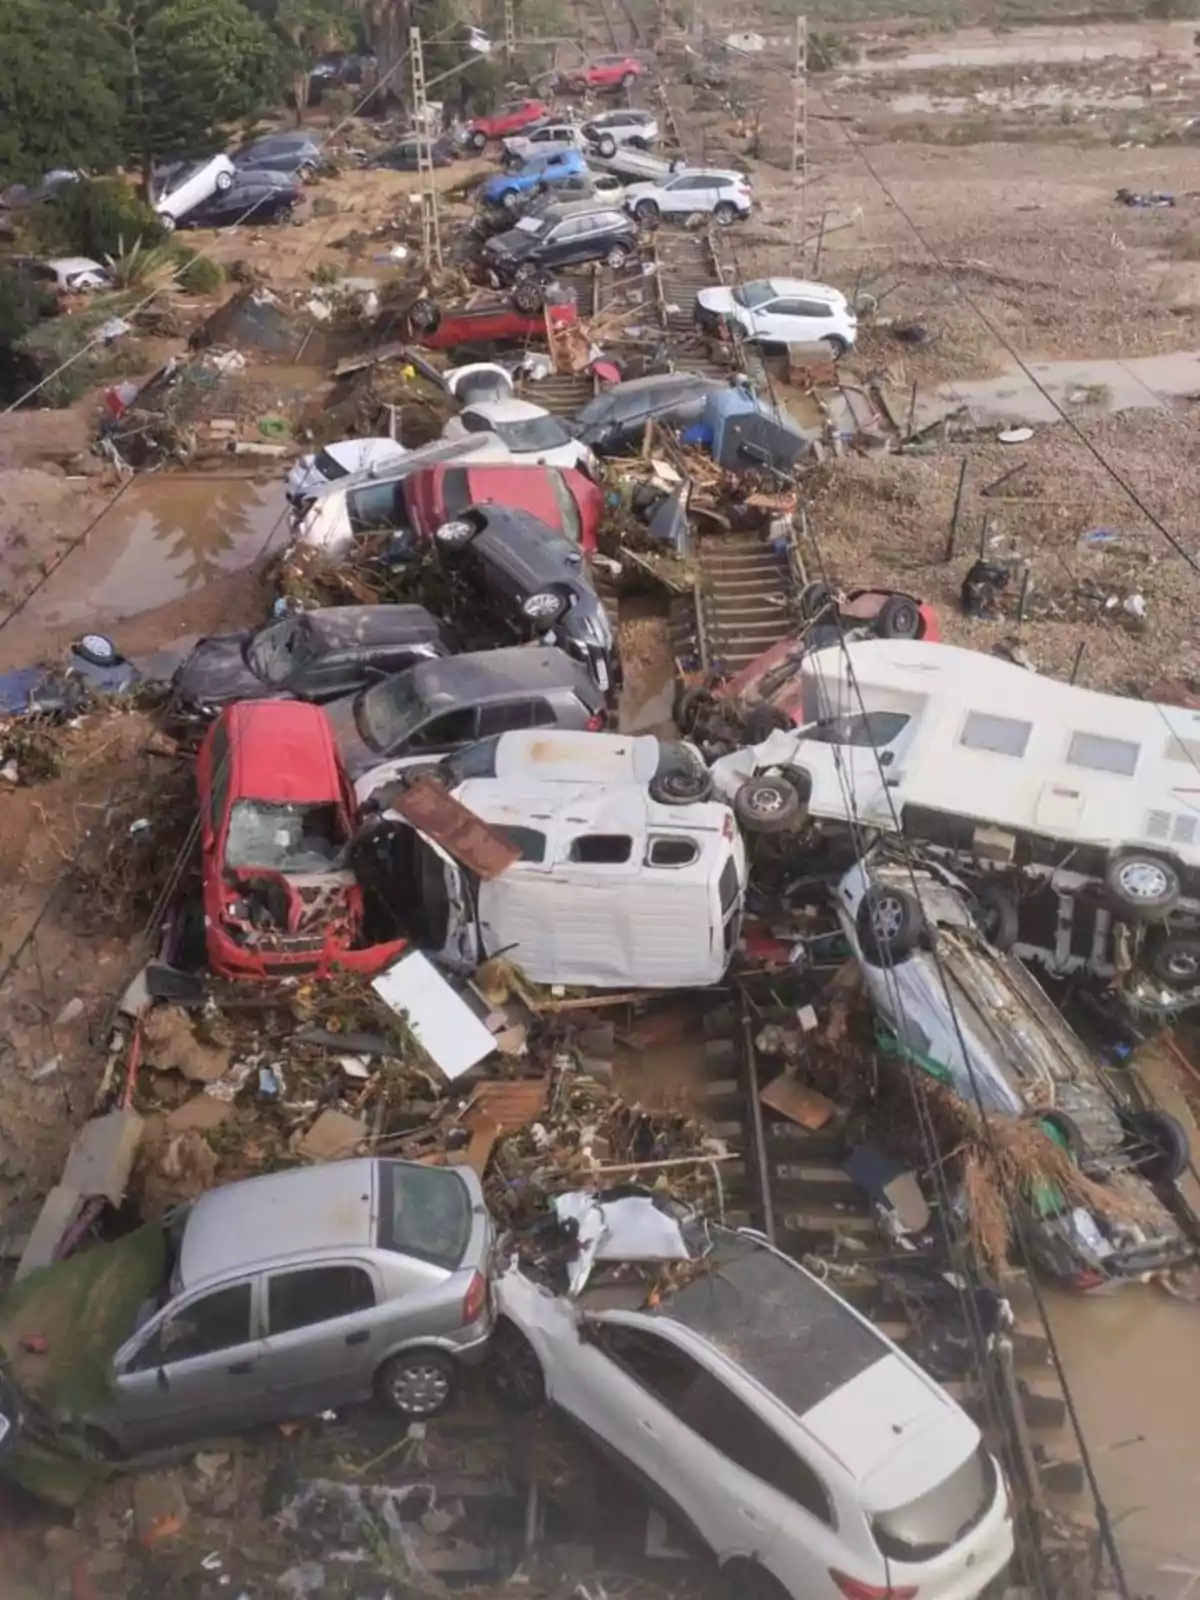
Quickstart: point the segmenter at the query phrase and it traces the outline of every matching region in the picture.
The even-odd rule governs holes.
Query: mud
[[[1165,409],[1170,403],[1200,399],[1200,351],[1185,352],[1125,360],[1105,359],[1077,362],[1028,362],[1031,378],[1015,366],[995,380],[958,381],[940,386],[933,397],[918,395],[915,424],[918,429],[965,404],[976,422],[1005,424],[1058,422],[1063,413],[1097,415],[1141,408]]]
[[[1105,25],[1070,28],[1035,27],[998,35],[986,30],[967,30],[954,36],[954,42],[933,48],[917,49],[879,59],[865,59],[856,69],[864,74],[900,71],[925,71],[969,67],[983,68],[1026,63],[1073,63],[1117,57],[1129,60],[1148,60],[1162,55],[1188,59],[1194,55],[1194,22],[1121,26]]]

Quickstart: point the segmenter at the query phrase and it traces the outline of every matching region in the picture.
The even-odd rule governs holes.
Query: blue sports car
[[[548,187],[586,173],[588,169],[583,156],[575,149],[553,150],[532,158],[516,171],[497,174],[485,181],[480,190],[480,198],[484,205],[515,208],[524,196],[540,188]]]

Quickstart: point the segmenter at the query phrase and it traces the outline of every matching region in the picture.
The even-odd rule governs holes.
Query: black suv
[[[461,517],[443,523],[435,530],[434,541],[445,566],[475,594],[498,621],[523,641],[536,638],[559,647],[587,667],[594,682],[606,695],[619,687],[619,668],[612,626],[584,568],[582,553],[576,544],[529,513],[497,504],[471,506]]]
[[[635,222],[617,206],[586,201],[547,208],[539,214],[526,215],[510,230],[488,239],[483,250],[483,266],[497,283],[511,283],[528,276],[601,260],[617,271],[638,251],[638,232]]]

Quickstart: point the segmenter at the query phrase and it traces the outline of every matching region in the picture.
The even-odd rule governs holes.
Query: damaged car
[[[1111,1211],[1077,1203],[1053,1184],[1039,1185],[1024,1196],[1025,1236],[1042,1268],[1078,1290],[1142,1279],[1190,1260],[1196,1251],[1162,1198],[1190,1163],[1187,1135],[1174,1116],[1133,1102],[1117,1074],[1094,1058],[1023,964],[984,936],[985,926],[1007,948],[1016,936],[1016,906],[997,895],[979,902],[953,873],[928,860],[918,863],[882,845],[846,873],[834,892],[838,918],[901,1062],[947,1084],[967,1103],[1002,1117],[1029,1118],[1087,1175],[1095,1193],[1112,1193]]]
[[[225,709],[210,728],[197,758],[203,912],[208,966],[216,975],[234,979],[280,979],[302,975],[324,976],[338,968],[373,974],[390,965],[405,948],[404,940],[371,941],[366,926],[363,891],[349,862],[357,811],[349,779],[339,757],[332,727],[321,708],[297,700],[240,702]]]
[[[497,1277],[496,1380],[503,1394],[526,1406],[547,1400],[559,1409],[701,1547],[712,1551],[734,1593],[748,1600],[860,1600],[883,1596],[973,1600],[1006,1569],[1014,1550],[1012,1508],[1003,1473],[971,1418],[944,1389],[819,1279],[751,1231],[708,1224],[671,1201],[627,1189],[556,1196],[553,1218],[506,1247],[509,1264]]]
[[[382,436],[346,439],[329,443],[317,451],[304,454],[296,462],[287,475],[285,493],[289,503],[298,513],[311,504],[317,490],[347,477],[363,474],[381,474],[409,454],[407,449],[391,438]]]
[[[143,681],[142,672],[123,656],[113,641],[104,635],[93,633],[84,635],[73,643],[62,660],[0,673],[0,718],[35,716],[65,717],[77,714],[91,698],[98,695],[127,694]]]
[[[647,425],[652,421],[681,428],[702,418],[710,395],[728,388],[730,379],[686,371],[680,371],[627,380],[603,390],[577,412],[572,425],[576,438],[599,456],[619,455],[641,447]]]
[[[172,702],[179,713],[207,714],[238,700],[294,699],[318,703],[335,699],[427,659],[453,654],[457,647],[453,633],[421,605],[368,605],[312,609],[273,619],[256,628],[201,639],[175,673],[172,683]]]

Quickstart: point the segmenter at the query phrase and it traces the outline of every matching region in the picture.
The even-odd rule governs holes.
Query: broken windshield
[[[318,873],[338,870],[344,865],[348,843],[337,804],[276,803],[259,800],[239,800],[232,807],[225,850],[226,865],[235,870],[264,869],[290,874]]]
[[[268,684],[279,685],[286,683],[311,653],[311,640],[301,618],[289,617],[273,623],[259,631],[249,642],[247,653],[248,664],[255,675]]]
[[[370,688],[361,695],[355,706],[355,718],[358,729],[365,742],[376,751],[390,751],[408,738],[428,716],[428,707],[407,673],[401,673]]]
[[[549,416],[507,421],[493,420],[489,425],[511,452],[520,453],[557,448],[572,443],[572,436],[560,419]]]
[[[734,301],[746,309],[754,309],[775,298],[771,284],[765,280],[745,284],[732,290]]]

